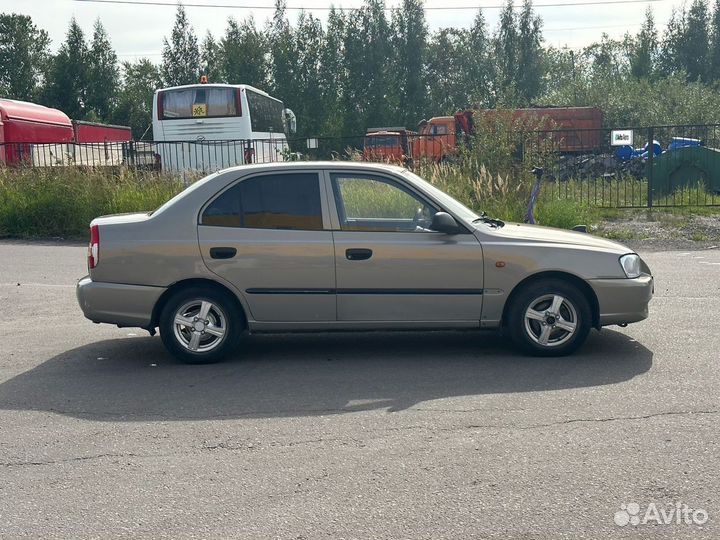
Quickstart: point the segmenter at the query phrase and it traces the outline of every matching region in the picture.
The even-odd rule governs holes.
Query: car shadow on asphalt
[[[423,332],[292,335],[259,335],[246,337],[239,352],[224,363],[200,366],[178,364],[164,349],[159,337],[139,337],[107,340],[88,344],[58,355],[0,385],[0,409],[49,411],[100,421],[200,420],[204,419],[286,417],[338,414],[375,409],[398,411],[429,400],[458,396],[543,391],[617,384],[647,372],[652,367],[652,352],[624,333],[606,329],[602,333],[592,332],[585,346],[573,356],[562,358],[533,358],[520,355],[500,336],[477,332]]]

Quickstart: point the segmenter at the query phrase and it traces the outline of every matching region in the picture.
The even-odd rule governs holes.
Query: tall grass
[[[151,211],[158,207],[183,189],[187,183],[177,177],[149,172],[114,169],[38,168],[0,169],[0,236],[85,238],[89,222],[97,216],[116,213]],[[527,171],[515,167],[502,174],[491,172],[479,158],[466,160],[456,165],[419,164],[415,169],[416,173],[474,210],[508,221],[523,222],[534,179]],[[534,215],[539,224],[569,229],[579,224],[594,224],[601,218],[602,209],[644,205],[647,201],[647,182],[643,180],[622,179],[545,182]],[[377,208],[377,215],[405,217],[417,210],[412,199],[395,190],[385,193],[374,189],[370,195],[366,189],[347,193],[349,213],[368,216],[369,208]],[[720,204],[720,196],[705,190],[704,185],[678,189],[673,194],[655,198],[656,206]]]
[[[45,168],[0,169],[0,235],[19,237],[83,237],[87,235],[88,223],[97,216],[115,213],[147,211],[155,209],[184,188],[184,184],[176,178],[151,173],[114,170],[88,170],[56,167],[58,168]]]

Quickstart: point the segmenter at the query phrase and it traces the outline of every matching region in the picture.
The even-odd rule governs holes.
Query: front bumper
[[[78,302],[86,318],[98,323],[109,323],[125,327],[134,327],[149,328],[152,323],[153,310],[158,300],[166,289],[161,287],[155,287],[99,282],[93,282],[88,275],[77,282],[76,293]]]
[[[588,281],[598,298],[599,310],[599,326],[631,323],[643,320],[648,317],[648,305],[654,293],[654,281],[652,275],[644,274],[637,278],[631,279],[597,279]]]

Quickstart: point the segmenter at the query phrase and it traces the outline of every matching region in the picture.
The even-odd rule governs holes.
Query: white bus
[[[289,154],[286,133],[294,133],[296,128],[295,116],[290,109],[286,109],[281,101],[260,90],[247,85],[212,84],[203,83],[156,90],[153,102],[153,134],[160,167],[164,170],[185,170],[212,171],[239,164],[281,161]]]

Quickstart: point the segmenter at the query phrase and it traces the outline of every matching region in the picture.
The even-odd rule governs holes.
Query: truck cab
[[[399,164],[404,164],[412,160],[413,156],[413,149],[416,133],[408,130],[403,127],[392,127],[388,128],[369,128],[364,138],[363,159],[367,161],[381,162]]]
[[[465,138],[474,134],[473,115],[472,111],[461,111],[452,116],[433,117],[429,120],[422,120],[419,125],[419,133],[415,147],[416,153],[412,156],[416,159],[423,159],[437,163],[442,162],[457,156],[459,139],[466,142]]]

